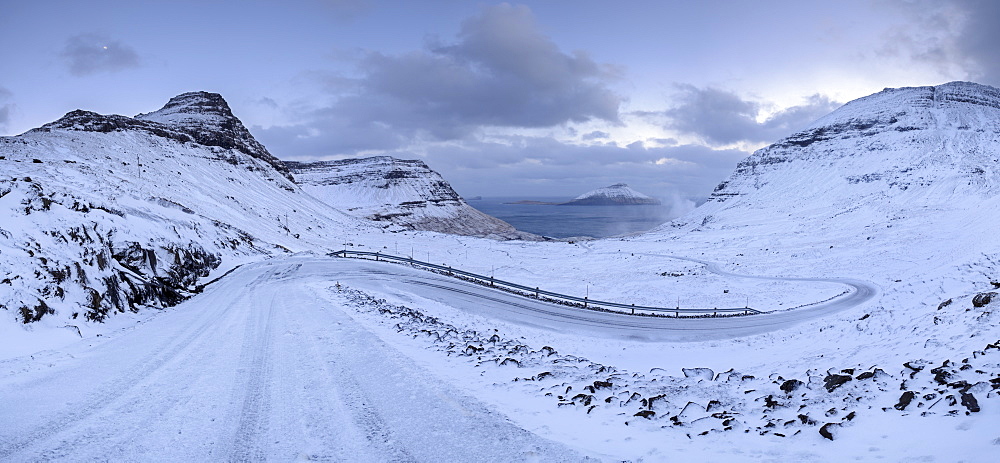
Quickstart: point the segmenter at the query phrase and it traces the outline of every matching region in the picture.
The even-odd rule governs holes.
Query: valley
[[[748,158],[694,211],[644,234],[596,240],[545,241],[470,209],[442,178],[422,163],[382,158],[289,167],[257,143],[219,95],[199,91],[177,96],[159,111],[128,117],[77,111],[23,135],[0,138],[0,212],[0,306],[0,423],[0,459],[9,461],[109,459],[260,460],[314,459],[544,461],[696,459],[725,461],[887,459],[969,460],[995,453],[1000,412],[1000,314],[996,312],[1000,248],[989,216],[1000,207],[1000,90],[966,81],[937,86],[891,89],[852,102]],[[538,302],[401,265],[327,257],[338,249],[390,253],[576,296],[662,307],[755,307],[761,315],[690,319],[631,317]]]

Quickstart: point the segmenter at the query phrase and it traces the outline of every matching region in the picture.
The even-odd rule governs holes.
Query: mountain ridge
[[[923,207],[943,207],[972,198],[994,197],[1000,190],[1000,89],[962,81],[936,86],[890,89],[850,102],[802,130],[757,151],[740,162],[732,174],[715,188],[705,205],[661,229],[682,226],[696,227],[726,222],[728,227],[760,222],[752,216],[792,218],[795,222],[840,218],[840,224],[861,223],[843,219],[842,214],[856,215],[861,208],[875,215],[863,219],[866,223],[888,220],[899,209],[917,209]]]
[[[357,217],[396,227],[400,230],[419,230],[502,239],[541,240],[538,236],[517,230],[508,223],[483,213],[468,205],[443,177],[420,160],[405,160],[387,156],[370,157],[328,161],[300,162],[286,161],[301,187],[309,193],[330,205]]]

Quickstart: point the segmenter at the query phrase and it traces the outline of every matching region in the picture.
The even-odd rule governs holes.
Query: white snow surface
[[[991,219],[1000,209],[996,190],[1000,139],[1000,99],[996,88],[953,82],[942,86],[889,90],[848,104],[801,132],[749,156],[704,207],[651,233],[636,237],[571,243],[511,241],[373,228],[311,197],[256,158],[134,131],[84,132],[63,129],[2,139],[3,164],[19,180],[2,183],[0,204],[12,221],[0,225],[0,267],[7,275],[3,298],[45,297],[56,312],[23,326],[9,310],[0,328],[0,422],[18,424],[0,429],[0,460],[69,459],[181,460],[254,459],[438,460],[771,461],[993,461],[1000,444],[1000,317],[997,298],[983,300],[1000,282],[1000,244]],[[88,258],[97,245],[69,245],[47,231],[87,226],[111,244],[134,242],[163,255],[158,243],[194,243],[220,256],[221,262],[201,283],[244,264],[177,307],[108,316],[105,323],[68,318],[73,306],[59,306],[53,277],[31,275]],[[711,319],[646,319],[552,306],[459,280],[394,264],[324,257],[321,253],[341,247],[403,255],[562,293],[652,306],[729,307],[748,305],[768,313],[761,316]],[[158,174],[140,182],[128,173],[137,153],[158,153],[139,162]],[[868,299],[844,294],[848,280],[871,292]],[[214,219],[254,236],[251,246]],[[105,209],[73,210],[72,201],[82,199]],[[83,300],[70,286],[65,301]],[[179,165],[188,176],[168,176]],[[234,234],[237,246],[222,246]]]

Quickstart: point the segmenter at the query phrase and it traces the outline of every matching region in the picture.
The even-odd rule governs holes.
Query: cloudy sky
[[[257,138],[282,160],[333,159],[379,154],[423,159],[465,196],[569,196],[621,181],[656,197],[704,198],[750,152],[802,128],[845,102],[890,87],[930,85],[965,79],[1000,87],[1000,2],[988,0],[704,1],[545,1],[514,3],[459,1],[297,0],[275,1],[34,1],[0,0],[0,134],[13,135],[54,120],[74,109],[129,115],[156,110],[175,94],[201,89],[221,93]]]

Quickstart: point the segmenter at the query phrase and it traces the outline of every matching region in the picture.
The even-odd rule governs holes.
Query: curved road
[[[624,339],[655,341],[697,341],[738,337],[768,332],[851,308],[870,300],[879,292],[875,286],[865,281],[850,279],[794,278],[748,276],[722,271],[713,263],[672,256],[648,254],[652,256],[686,260],[706,265],[708,270],[726,277],[792,281],[812,281],[844,284],[849,289],[847,293],[826,301],[792,310],[739,317],[699,318],[642,317],[609,312],[595,311],[542,302],[402,265],[354,259],[336,259],[320,265],[341,283],[371,292],[396,295],[404,299],[415,296],[430,299],[466,312],[569,334],[577,333]]]

